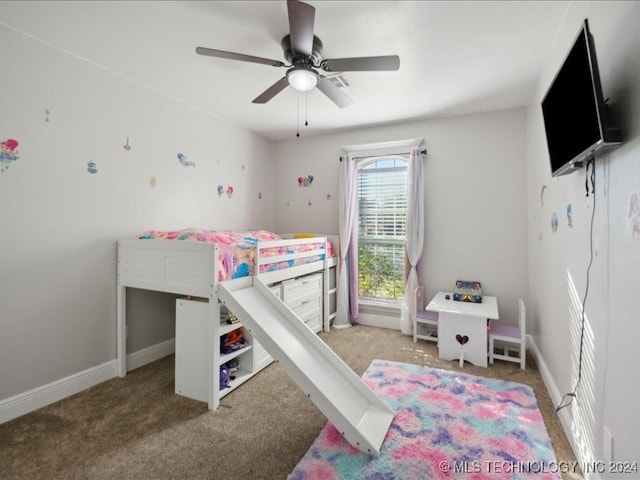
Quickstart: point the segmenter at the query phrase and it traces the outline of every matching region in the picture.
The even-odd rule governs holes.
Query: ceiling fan
[[[288,68],[285,76],[276,82],[251,102],[264,105],[289,85],[299,91],[307,91],[316,87],[338,106],[343,109],[354,101],[318,70],[326,72],[369,71],[395,71],[399,69],[399,59],[398,55],[328,59],[322,59],[321,55],[323,46],[321,41],[314,33],[315,7],[297,0],[287,0],[287,5],[290,33],[283,38],[281,42],[285,58],[289,64],[276,60],[202,47],[196,47],[196,53],[201,55]]]

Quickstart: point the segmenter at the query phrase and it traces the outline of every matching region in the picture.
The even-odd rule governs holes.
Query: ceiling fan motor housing
[[[320,64],[323,45],[320,39],[314,35],[313,40],[312,52],[310,56],[294,52],[291,47],[291,42],[290,35],[286,35],[281,41],[281,45],[283,49],[285,59],[292,65],[305,65],[318,67]]]

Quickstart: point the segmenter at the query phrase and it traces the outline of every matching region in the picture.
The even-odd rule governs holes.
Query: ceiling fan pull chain
[[[305,91],[305,126],[308,126],[308,91],[309,90]]]
[[[297,92],[296,96],[297,102],[296,100],[297,106],[297,119],[296,124],[297,130],[296,137],[298,137],[300,136],[299,131],[299,96],[300,94],[301,93]]]

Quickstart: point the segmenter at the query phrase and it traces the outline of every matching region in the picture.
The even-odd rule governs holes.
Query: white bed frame
[[[218,299],[218,245],[210,243],[153,239],[126,239],[118,241],[117,292],[117,351],[118,375],[123,377],[127,374],[126,339],[127,331],[126,308],[126,291],[127,287],[205,298],[208,302],[209,332],[211,355],[208,365],[208,404],[210,411],[218,408],[220,399],[219,384],[213,380],[219,377],[213,373],[220,346],[220,339],[218,334],[220,314]],[[284,240],[257,242],[255,259],[255,273],[267,285],[315,272],[323,272],[323,330],[329,331],[331,321],[336,314],[330,312],[331,298],[336,292],[336,286],[331,281],[331,269],[335,268],[335,283],[338,277],[339,236],[331,235],[300,239],[286,238],[292,235],[283,235]],[[260,257],[260,251],[265,248],[299,246],[305,244],[323,245],[324,249],[318,248],[286,255]],[[325,255],[322,260],[264,273],[258,273],[263,265],[320,255]],[[333,242],[335,257],[326,256],[328,240]]]

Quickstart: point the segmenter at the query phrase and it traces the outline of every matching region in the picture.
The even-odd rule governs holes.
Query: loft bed
[[[125,377],[127,370],[126,345],[127,322],[126,317],[126,291],[128,287],[200,298],[207,302],[208,331],[203,334],[208,339],[207,384],[207,397],[209,409],[214,410],[218,408],[221,396],[229,392],[221,392],[219,384],[220,346],[220,306],[218,300],[218,287],[220,283],[243,277],[256,276],[265,284],[275,284],[314,273],[322,273],[322,302],[323,306],[322,329],[329,331],[331,321],[335,316],[335,300],[337,273],[339,238],[334,235],[319,236],[289,234],[279,235],[259,230],[236,232],[187,229],[173,232],[150,231],[133,238],[118,241],[117,290],[117,360],[118,376]],[[251,377],[256,371],[249,371],[236,385]]]

